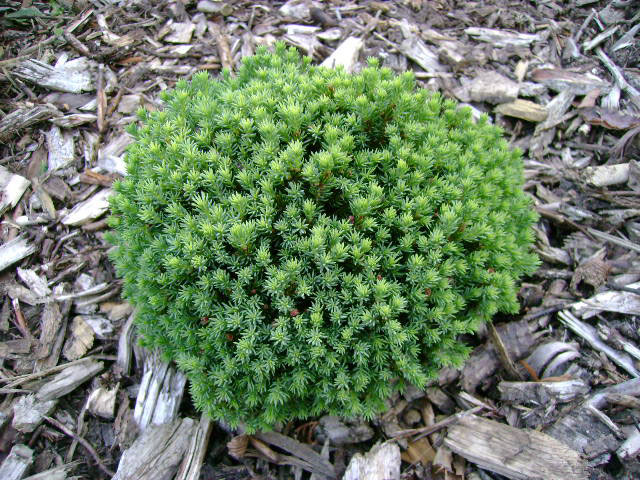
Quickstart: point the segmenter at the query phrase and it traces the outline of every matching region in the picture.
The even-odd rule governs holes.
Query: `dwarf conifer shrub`
[[[218,81],[201,72],[164,95],[164,110],[140,113],[141,125],[130,130],[137,140],[127,151],[127,177],[116,185],[111,204],[115,267],[124,280],[124,293],[137,308],[137,321],[145,345],[158,348],[188,373],[195,405],[213,417],[234,425],[243,420],[250,430],[270,428],[275,422],[324,414],[371,417],[383,410],[386,397],[409,382],[420,388],[443,366],[462,364],[468,349],[455,338],[473,331],[497,312],[517,312],[516,280],[535,269],[537,259],[529,252],[535,216],[524,193],[520,152],[509,150],[500,130],[482,118],[474,124],[469,111],[433,93],[417,88],[411,73],[397,76],[374,60],[359,75],[310,65],[310,60],[278,43],[273,54],[262,48],[254,57],[245,58],[235,78],[226,72]]]

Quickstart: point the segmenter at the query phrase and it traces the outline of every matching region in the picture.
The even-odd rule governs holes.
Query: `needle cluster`
[[[460,366],[469,350],[456,337],[472,332],[498,312],[517,312],[517,279],[536,270],[537,260],[530,250],[536,216],[522,190],[523,178],[520,152],[509,149],[500,129],[488,123],[486,116],[474,123],[469,110],[418,87],[410,72],[397,76],[373,59],[359,75],[315,66],[295,51],[277,43],[274,54],[261,47],[255,56],[244,58],[236,77],[226,72],[217,80],[202,72],[163,95],[164,110],[140,113],[141,124],[130,129],[136,140],[126,155],[128,175],[115,185],[111,220],[114,264],[124,280],[124,294],[134,304],[144,344],[159,349],[188,374],[196,407],[232,425],[244,422],[250,431],[271,428],[276,422],[328,413],[371,418],[384,409],[386,397],[408,384],[422,387],[444,366]]]

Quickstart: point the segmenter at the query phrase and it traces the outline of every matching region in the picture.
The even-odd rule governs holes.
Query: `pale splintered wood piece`
[[[207,449],[212,430],[213,422],[207,416],[203,414],[197,427],[194,432],[190,445],[185,455],[184,459],[174,480],[198,480],[200,477],[200,473]]]
[[[42,401],[38,401],[34,395],[27,395],[20,398],[13,406],[13,412],[12,427],[23,433],[29,433],[34,431],[43,421],[43,416],[48,415],[54,410],[57,404],[57,400]]]
[[[611,360],[634,377],[639,377],[640,373],[635,367],[633,361],[627,353],[618,351],[610,347],[600,339],[595,328],[581,321],[577,318],[568,310],[564,310],[559,312],[558,316],[564,325],[566,326],[589,343],[591,347],[606,354]]]
[[[37,60],[30,59],[23,62],[14,68],[13,73],[19,77],[46,89],[56,90],[71,93],[80,93],[84,91],[91,91],[95,90],[95,62],[90,61],[85,57],[80,57],[75,59],[54,67]]]
[[[609,395],[613,394],[617,394],[633,396],[640,396],[640,378],[633,378],[633,379],[608,387],[593,395],[586,403],[586,405],[592,405],[598,408],[602,408],[605,404]]]
[[[50,119],[51,123],[63,128],[70,128],[79,126],[85,124],[94,122],[97,120],[97,116],[95,114],[79,113],[71,114],[57,117]]]
[[[605,165],[594,167],[588,167],[585,171],[585,178],[587,182],[597,187],[601,187],[625,183],[629,180],[629,163],[622,163],[624,164]]]
[[[81,462],[73,462],[51,469],[47,470],[31,476],[25,478],[22,480],[67,480],[67,474],[73,468],[77,466]]]
[[[36,248],[32,245],[29,244],[25,237],[19,236],[0,246],[0,271],[2,271],[10,266],[35,252]]]
[[[254,435],[255,438],[267,444],[276,446],[292,454],[292,464],[297,464],[306,470],[316,474],[331,478],[337,477],[333,466],[329,461],[307,445],[300,442],[290,437],[272,431],[270,432],[261,432]],[[293,459],[298,459],[303,462],[298,462]],[[290,463],[285,461],[285,464]]]
[[[533,402],[541,405],[545,405],[551,402],[565,403],[570,401],[589,392],[590,388],[581,380],[577,379],[558,382],[499,382],[498,389],[501,394],[501,399],[509,402],[528,404]]]
[[[338,66],[343,66],[346,72],[352,73],[358,60],[359,54],[364,45],[363,39],[351,36],[344,40],[330,56],[322,62],[321,66],[330,68],[334,68]]]
[[[195,25],[190,22],[176,22],[170,25],[170,33],[164,39],[166,42],[180,44],[185,44],[190,42],[195,29]]]
[[[26,472],[32,463],[33,461],[33,451],[25,445],[21,444],[18,444],[13,446],[10,453],[2,463],[0,466],[0,479],[5,480],[22,480]]]
[[[399,50],[406,56],[412,60],[427,72],[429,73],[440,72],[445,72],[449,70],[448,67],[440,63],[438,53],[432,49],[420,38],[415,34],[404,40],[399,46]]]
[[[54,300],[59,301],[63,301],[80,298],[90,297],[96,295],[105,291],[110,287],[109,283],[104,282],[97,285],[90,287],[83,291],[78,292],[69,294],[63,294],[54,296]]]
[[[131,367],[132,353],[132,344],[134,329],[134,318],[135,316],[132,312],[121,332],[118,342],[118,350],[116,363],[120,374],[126,376],[128,375]]]
[[[392,442],[387,442],[374,446],[369,452],[364,455],[357,453],[353,456],[345,472],[343,480],[398,480],[400,477],[401,455],[398,445]]]
[[[521,99],[517,99],[512,102],[504,103],[497,106],[494,110],[497,113],[508,116],[521,119],[532,122],[541,122],[546,120],[548,114],[546,108],[531,101]]]
[[[124,452],[120,460],[117,471],[112,480],[172,480],[191,442],[196,426],[193,419],[186,418],[176,420],[168,424],[151,426],[142,433],[129,449]]]
[[[640,431],[637,430],[627,438],[620,446],[616,451],[618,457],[622,462],[628,461],[636,457],[640,452]]]
[[[88,223],[98,218],[107,212],[109,208],[109,198],[113,193],[113,189],[104,189],[83,202],[77,205],[62,219],[62,223],[66,225],[75,226]]]
[[[56,125],[53,125],[47,135],[48,161],[48,171],[52,172],[61,168],[67,167],[73,163],[75,159],[75,145],[74,138],[71,132],[63,131]]]
[[[462,417],[456,424],[449,427],[448,433],[443,443],[454,452],[480,467],[517,480],[532,480],[542,478],[549,480],[587,480],[587,466],[578,453],[552,437],[537,431],[520,429],[472,415]]]
[[[158,353],[151,353],[145,350],[146,356],[144,362],[144,372],[134,411],[134,418],[142,431],[152,424],[161,424],[173,422],[177,418],[179,406],[183,396],[186,383],[186,376],[168,363],[162,361]]]
[[[585,95],[597,88],[603,93],[608,93],[611,89],[612,85],[608,82],[601,79],[589,73],[583,74],[557,68],[540,68],[532,71],[531,76],[533,81],[544,85],[557,92],[567,91],[579,95]]]
[[[101,147],[98,152],[98,160],[97,165],[110,173],[117,173],[125,176],[127,173],[125,164],[123,158],[127,146],[134,140],[128,133],[124,132],[112,139],[105,145]]]
[[[603,311],[608,311],[632,315],[636,315],[640,314],[640,297],[634,293],[629,291],[606,291],[584,300],[575,303],[570,306],[572,313],[583,319],[587,319],[592,317]],[[640,289],[640,281],[626,286],[627,288],[636,289]]]
[[[618,237],[604,232],[599,231],[593,228],[587,228],[588,232],[593,235],[604,240],[634,251],[640,252],[640,245],[634,242],[629,241],[623,238]]]
[[[496,72],[490,71],[479,73],[471,82],[469,86],[469,95],[472,101],[485,102],[496,104],[514,101],[518,95],[519,87],[517,83],[506,77]]]
[[[45,105],[38,105],[31,107],[18,108],[7,115],[0,120],[0,141],[6,141],[14,134],[27,127],[34,124],[48,119],[60,113],[56,108],[51,105],[47,104]]]
[[[51,291],[48,286],[46,279],[37,274],[34,270],[28,269],[23,269],[18,267],[16,271],[21,281],[27,285],[32,292],[38,297],[42,298],[51,295]]]
[[[70,302],[63,303],[51,302],[47,302],[44,307],[41,319],[41,330],[38,349],[36,351],[36,361],[34,367],[34,372],[38,372],[45,370],[58,364],[58,360],[64,343],[66,330],[68,322],[68,312],[70,308]],[[54,286],[53,295],[60,294],[64,289],[63,285]]]
[[[0,215],[10,208],[14,208],[22,196],[31,183],[29,180],[19,175],[11,173],[8,169],[3,166],[0,166]]]
[[[81,358],[93,345],[95,336],[93,330],[85,321],[82,316],[76,316],[73,320],[70,329],[71,336],[67,340],[63,349],[63,354],[66,359],[72,361]]]
[[[474,27],[465,28],[465,33],[478,40],[489,43],[496,47],[525,47],[530,45],[531,43],[542,40],[542,36],[535,34],[529,34],[515,33],[488,28]]]
[[[35,396],[40,400],[45,401],[60,398],[73,390],[83,383],[89,380],[99,373],[104,367],[103,362],[88,360],[88,361],[75,364],[65,369],[59,373],[51,380],[42,386]]]
[[[113,419],[115,415],[115,411],[116,397],[118,389],[117,385],[113,388],[109,389],[104,387],[100,387],[92,391],[87,400],[86,405],[87,409],[93,414],[108,419]]]

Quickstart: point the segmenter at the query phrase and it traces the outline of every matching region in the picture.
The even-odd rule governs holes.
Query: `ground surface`
[[[0,478],[84,478],[148,479],[336,477],[354,478],[354,453],[369,451],[376,442],[397,438],[370,455],[382,455],[388,478],[638,478],[640,437],[639,329],[640,216],[640,6],[632,0],[504,1],[469,2],[412,0],[388,2],[238,2],[63,0],[44,2],[4,1],[0,11],[0,246]],[[246,437],[202,419],[192,406],[181,374],[136,346],[130,308],[120,297],[121,286],[107,257],[105,217],[111,182],[123,174],[122,154],[130,139],[124,131],[138,107],[159,108],[158,93],[203,68],[217,75],[223,66],[233,69],[241,57],[282,38],[321,63],[329,58],[357,70],[370,55],[397,71],[414,70],[421,85],[472,106],[476,115],[486,111],[524,153],[527,190],[540,214],[536,247],[544,265],[521,286],[521,314],[496,319],[496,326],[465,340],[477,347],[462,371],[445,371],[431,388],[391,399],[389,412],[369,424],[327,418],[284,426],[279,433]]]

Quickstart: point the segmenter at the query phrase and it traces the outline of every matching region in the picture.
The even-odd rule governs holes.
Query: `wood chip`
[[[100,417],[108,419],[113,419],[115,414],[115,408],[118,386],[112,388],[100,387],[92,391],[87,400],[86,407],[88,411]]]
[[[527,404],[532,403],[540,405],[547,405],[552,402],[559,403],[566,403],[571,401],[577,397],[585,394],[589,392],[589,387],[581,380],[571,380],[556,382],[500,382],[498,386],[502,400],[520,404]]]
[[[629,163],[622,163],[624,164],[605,165],[594,167],[587,167],[585,170],[585,179],[588,183],[597,187],[603,187],[613,185],[626,183],[629,178]]]
[[[11,240],[0,246],[0,272],[12,265],[35,252],[37,247],[29,244],[25,237],[19,236]]]
[[[640,297],[635,293],[628,291],[607,291],[571,305],[571,311],[577,316],[583,319],[587,319],[592,317],[603,311],[614,312],[631,315],[636,315],[640,314]],[[634,289],[640,289],[640,281],[632,284],[627,285],[627,288]]]
[[[337,477],[333,465],[309,446],[289,437],[276,432],[262,432],[256,434],[252,437],[257,439],[267,444],[273,445],[290,453],[297,459],[301,459],[301,462],[290,462],[285,459],[284,464],[295,464],[302,465],[305,470],[334,479]]]
[[[85,322],[82,316],[76,316],[73,320],[70,329],[70,335],[63,349],[63,354],[65,358],[71,361],[79,359],[93,346],[94,338],[94,333],[90,326]]]
[[[362,39],[352,36],[345,39],[331,55],[321,63],[321,66],[329,68],[334,68],[338,66],[343,66],[346,72],[350,73],[353,72],[358,59],[359,54],[363,47],[364,43]]]
[[[619,459],[624,462],[629,461],[637,457],[640,452],[640,432],[636,429],[620,446],[616,451],[616,453]]]
[[[449,427],[447,435],[443,443],[454,452],[480,467],[517,480],[531,480],[543,478],[547,480],[587,480],[587,466],[578,453],[546,434],[536,431],[519,429],[473,415],[463,416],[456,424]]]
[[[34,59],[26,60],[14,68],[13,72],[16,76],[36,84],[43,88],[72,93],[80,93],[84,91],[91,91],[95,90],[95,63],[84,57],[79,58],[62,63],[54,67]]]
[[[171,33],[164,38],[165,41],[170,43],[185,44],[190,42],[195,29],[195,25],[191,22],[181,23],[177,22],[170,25]]]
[[[17,444],[12,447],[11,451],[0,466],[0,478],[3,480],[22,480],[26,472],[33,462],[33,452],[28,446],[21,444]]]
[[[60,113],[52,105],[46,104],[44,105],[38,105],[30,107],[18,108],[9,113],[0,120],[0,141],[5,141],[15,134],[28,127],[39,122],[46,120]]]
[[[636,368],[633,361],[627,353],[618,351],[610,347],[601,340],[598,335],[595,328],[581,321],[569,311],[565,310],[558,313],[558,316],[564,325],[566,326],[589,343],[591,347],[606,354],[611,360],[634,377],[640,377],[640,373]]]
[[[497,113],[512,117],[521,119],[532,122],[539,122],[544,121],[547,117],[547,112],[546,108],[528,100],[517,99],[512,102],[504,103],[497,106],[494,110]]]
[[[25,395],[18,400],[13,406],[13,412],[12,427],[23,433],[31,433],[41,424],[45,415],[49,415],[55,408],[57,404],[57,400],[41,401],[37,400],[35,395]]]
[[[408,444],[406,451],[402,452],[402,460],[408,463],[413,464],[420,462],[422,465],[426,466],[434,460],[436,453],[426,437],[423,437]]]
[[[128,376],[131,368],[133,343],[134,321],[134,316],[132,313],[121,331],[118,341],[117,365],[118,373],[121,375]]]
[[[342,445],[354,443],[358,443],[370,440],[374,435],[374,431],[367,425],[363,423],[358,423],[348,426],[337,416],[326,415],[321,417],[319,423],[324,433],[330,441],[332,445]]]
[[[62,465],[58,467],[43,471],[37,474],[26,477],[22,480],[65,480],[68,478],[67,475],[73,468],[77,467],[79,462],[74,462],[68,464]]]
[[[59,373],[51,380],[44,384],[36,394],[37,400],[45,401],[60,398],[73,390],[83,383],[89,380],[99,373],[104,367],[104,363],[93,360],[89,360],[69,366]]]
[[[515,82],[495,72],[483,72],[475,77],[469,86],[469,93],[471,100],[481,102],[488,102],[494,104],[514,101],[518,95],[518,84]]]
[[[197,4],[197,10],[204,13],[216,14],[220,14],[224,16],[230,16],[233,12],[233,6],[226,2],[218,1],[200,0]]]
[[[206,455],[210,437],[213,430],[213,422],[204,414],[200,417],[200,421],[192,436],[192,440],[177,474],[174,480],[199,480],[202,466]]]
[[[428,73],[440,72],[444,72],[448,71],[448,67],[439,62],[439,55],[433,50],[420,38],[415,34],[404,40],[400,45],[399,48],[401,52],[416,63]]]
[[[0,215],[10,208],[14,208],[30,184],[32,183],[22,176],[12,173],[3,166],[0,166]]]
[[[109,208],[109,198],[113,193],[113,189],[104,189],[83,202],[82,202],[77,205],[62,219],[62,223],[66,225],[75,226],[86,224],[100,217],[106,213]]]
[[[75,159],[75,145],[74,138],[71,132],[63,131],[57,126],[53,125],[47,135],[48,159],[48,171],[52,172],[59,169],[67,167],[73,163]]]
[[[123,453],[116,473],[112,480],[172,480],[192,440],[196,427],[195,422],[189,418],[175,420],[169,424],[151,426],[134,442],[132,446]]]
[[[539,35],[515,33],[487,28],[474,27],[465,28],[465,33],[473,37],[478,40],[492,44],[495,47],[525,47],[536,41],[541,41],[542,37]]]
[[[400,476],[401,456],[399,447],[394,442],[384,442],[386,443],[376,445],[367,454],[356,453],[352,458],[343,477],[343,480],[399,480]]]
[[[531,71],[531,77],[533,81],[540,83],[557,92],[568,91],[576,95],[584,95],[595,89],[599,89],[603,93],[608,93],[611,88],[611,84],[598,78],[593,75],[587,74],[583,74],[557,68],[542,68]]]
[[[100,148],[98,152],[98,160],[97,165],[110,173],[116,173],[125,176],[127,172],[123,157],[126,147],[134,140],[128,133],[124,132],[112,139],[105,145]]]
[[[145,430],[149,425],[171,423],[177,418],[178,412],[183,396],[186,383],[186,376],[167,362],[163,362],[158,354],[145,352],[144,371],[139,390],[134,411],[134,417],[140,429]]]
[[[279,9],[280,14],[286,17],[294,18],[299,20],[306,19],[310,18],[310,12],[311,2],[304,0],[289,0],[283,5]]]
[[[63,128],[71,128],[79,126],[90,123],[96,122],[97,118],[96,114],[80,113],[65,115],[57,117],[50,119],[51,123]]]

